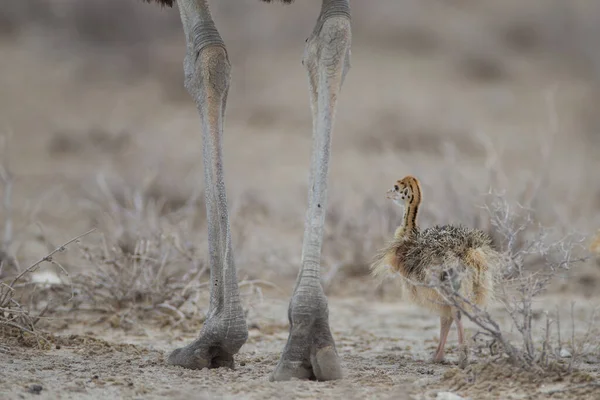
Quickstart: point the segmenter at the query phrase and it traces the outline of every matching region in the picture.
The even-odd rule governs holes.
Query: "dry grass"
[[[165,317],[166,323],[175,325],[187,317],[191,317],[199,312],[196,303],[200,294],[207,291],[207,280],[208,270],[203,258],[189,240],[190,235],[173,224],[176,213],[185,213],[190,219],[194,219],[193,213],[198,211],[195,197],[186,203],[153,196],[153,180],[149,179],[136,187],[109,185],[102,176],[98,176],[95,194],[91,194],[86,206],[88,214],[101,228],[100,241],[80,246],[83,263],[89,267],[80,270],[74,281],[79,294],[72,308],[83,311],[99,312],[114,325],[130,325],[139,319]],[[194,304],[187,316],[181,309],[190,302]]]
[[[36,334],[36,325],[42,317],[66,318],[77,321],[79,316],[99,315],[95,323],[107,322],[114,328],[130,329],[148,319],[163,326],[177,326],[186,320],[200,322],[205,319],[205,310],[200,305],[208,299],[209,287],[208,283],[209,271],[203,252],[198,250],[192,239],[199,236],[190,230],[204,223],[204,206],[197,193],[184,200],[173,193],[164,193],[157,189],[155,180],[150,177],[136,186],[116,182],[108,183],[103,175],[98,175],[95,186],[88,190],[88,195],[80,201],[93,225],[98,227],[98,233],[84,242],[78,241],[96,228],[62,245],[6,282],[1,282],[0,305],[3,316],[0,320],[0,325],[17,328],[30,334]],[[264,288],[279,289],[276,285],[261,279],[246,279],[242,276],[239,285],[248,308],[254,301],[262,301]],[[72,255],[68,261],[60,263],[52,257],[74,241],[79,243],[80,256]],[[34,276],[42,263],[51,263],[58,267],[58,271],[69,278],[62,279],[49,270],[48,275]],[[236,246],[239,254],[243,255],[244,243],[242,239]],[[51,242],[49,238],[41,237],[46,242]],[[183,219],[190,224],[181,224]]]
[[[565,321],[557,309],[540,309],[536,300],[549,291],[554,283],[571,275],[571,269],[577,265],[588,263],[592,256],[586,252],[586,244],[590,242],[589,236],[576,232],[574,227],[556,222],[569,220],[562,209],[543,207],[543,199],[551,197],[547,185],[550,179],[548,170],[554,149],[555,130],[546,142],[540,144],[539,167],[520,185],[514,185],[512,192],[513,200],[508,200],[507,190],[497,191],[500,182],[507,181],[500,155],[493,145],[482,136],[477,137],[485,150],[486,182],[471,183],[468,179],[447,178],[443,185],[445,206],[431,212],[427,203],[422,207],[425,215],[421,217],[430,223],[461,222],[484,231],[492,238],[493,245],[503,255],[497,271],[494,298],[503,304],[503,314],[509,317],[506,324],[499,315],[493,315],[462,296],[451,283],[435,279],[442,275],[432,274],[432,282],[412,284],[433,287],[472,321],[478,329],[472,339],[480,354],[487,353],[485,359],[491,363],[505,358],[512,366],[532,371],[569,373],[589,355],[598,356],[600,348],[592,339],[600,328],[600,322],[596,310],[587,316],[588,325],[583,334],[575,335],[574,315],[576,311],[572,305],[570,317],[570,337],[564,337]],[[447,146],[443,159],[448,166],[457,164],[455,146]],[[557,122],[551,119],[556,116],[551,100],[549,106],[551,121],[550,126],[555,128]],[[554,221],[555,226],[548,228],[541,221]],[[395,227],[391,225],[384,236],[389,238]],[[384,242],[379,236],[373,235],[381,248]],[[488,193],[478,194],[480,188],[485,188]],[[357,240],[353,245],[358,249],[362,249]],[[592,238],[592,250],[596,241]],[[474,207],[478,202],[484,205]]]
[[[25,269],[7,283],[0,281],[0,328],[5,329],[16,329],[19,334],[27,333],[38,339],[38,344],[42,344],[45,339],[37,333],[36,325],[49,309],[50,303],[48,302],[45,307],[36,313],[37,303],[33,299],[33,294],[26,292],[25,298],[29,304],[25,304],[21,298],[24,291],[17,292],[20,289],[27,288],[31,282],[29,278],[44,263],[50,263],[56,266],[68,276],[67,271],[58,263],[52,258],[55,254],[66,251],[67,246],[92,233],[95,228],[68,241],[43,257]]]

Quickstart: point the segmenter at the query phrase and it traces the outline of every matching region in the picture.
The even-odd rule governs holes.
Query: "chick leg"
[[[462,346],[464,342],[464,330],[461,318],[461,314],[460,311],[456,311],[453,316],[453,320],[456,322],[458,335],[458,340],[459,346]]]
[[[438,347],[434,355],[433,360],[435,362],[439,362],[443,361],[445,355],[444,350],[448,335],[452,324],[454,320],[452,317],[440,317],[440,339]]]
[[[458,363],[460,368],[465,368],[468,363],[469,351],[464,339],[464,330],[461,318],[461,311],[456,311],[453,315],[454,320],[456,323],[458,335],[459,353],[459,359]]]

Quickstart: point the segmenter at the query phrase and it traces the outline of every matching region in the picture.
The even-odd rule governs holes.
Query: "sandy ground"
[[[30,398],[36,384],[42,387],[39,398],[85,399],[118,398],[224,398],[263,399],[268,398],[435,399],[438,392],[450,392],[473,399],[490,398],[516,399],[549,398],[567,398],[596,399],[600,393],[600,387],[586,386],[600,377],[600,360],[587,355],[578,373],[565,379],[556,374],[542,377],[508,369],[498,361],[490,363],[485,350],[477,347],[472,350],[472,364],[463,371],[457,367],[455,332],[450,335],[447,360],[443,365],[430,363],[429,358],[438,343],[438,320],[420,309],[400,301],[367,301],[363,298],[330,296],[331,324],[344,371],[344,379],[336,382],[318,382],[294,381],[278,383],[268,381],[287,338],[287,325],[285,320],[286,300],[268,297],[262,302],[254,303],[249,314],[250,338],[237,357],[235,370],[224,369],[193,371],[166,365],[163,360],[168,351],[193,339],[195,327],[157,329],[150,324],[143,324],[127,331],[90,324],[74,324],[57,332],[52,349],[43,351],[18,345],[10,340],[7,348],[0,353],[3,373],[0,377],[0,391],[6,399]],[[584,326],[591,310],[600,305],[598,299],[577,298],[576,326]],[[568,310],[563,297],[539,298],[540,309],[551,309],[558,304],[565,316]],[[492,311],[501,316],[501,307],[495,306]],[[474,332],[475,328],[467,323],[467,332]]]
[[[586,354],[577,374],[564,378],[513,372],[501,363],[486,364],[486,350],[474,351],[474,365],[461,372],[454,364],[455,333],[451,332],[448,364],[435,366],[427,360],[437,345],[438,319],[400,300],[394,283],[386,284],[382,293],[364,274],[368,260],[399,220],[398,210],[385,207],[383,194],[391,182],[407,174],[416,174],[423,183],[425,199],[420,220],[422,224],[461,222],[472,225],[490,183],[514,201],[534,183],[542,182],[535,215],[547,225],[588,235],[600,228],[600,120],[598,116],[600,69],[597,47],[598,7],[589,1],[571,1],[572,9],[563,8],[567,2],[489,0],[485,1],[388,0],[354,3],[352,66],[341,94],[334,135],[327,223],[323,257],[323,276],[339,267],[329,292],[331,323],[346,377],[340,382],[267,382],[287,338],[286,308],[299,262],[306,197],[311,125],[306,76],[300,62],[304,40],[313,25],[319,2],[296,2],[293,7],[261,6],[256,0],[223,1],[214,5],[215,16],[229,49],[233,78],[228,99],[224,139],[226,182],[232,217],[232,232],[240,278],[270,281],[282,290],[248,299],[250,338],[238,356],[236,370],[189,371],[163,364],[165,353],[193,339],[201,326],[197,315],[172,328],[151,319],[123,327],[95,314],[57,312],[43,328],[55,335],[51,349],[40,350],[15,337],[2,337],[0,344],[0,398],[233,398],[434,399],[439,391],[449,391],[471,398],[598,398],[599,354]],[[153,176],[157,177],[145,195],[176,207],[202,190],[201,137],[197,110],[182,86],[183,43],[175,11],[162,11],[140,2],[113,14],[100,12],[107,0],[89,0],[86,7],[67,7],[68,1],[42,0],[55,5],[56,18],[44,20],[44,11],[23,19],[20,32],[0,35],[0,133],[10,136],[8,159],[15,178],[13,209],[15,236],[8,249],[25,266],[43,256],[48,250],[96,225],[109,239],[136,224],[106,224],[100,216],[112,215],[108,204],[91,202],[102,174],[115,194],[140,189]],[[576,300],[575,329],[579,338],[587,332],[590,315],[600,303],[600,269],[593,259],[558,277],[545,297],[537,300],[536,311],[551,310],[558,304],[565,319],[572,300]],[[174,220],[147,212],[134,221],[144,228],[176,231],[195,247],[197,260],[206,257],[204,206],[198,203],[191,218]],[[56,257],[72,274],[93,269],[72,250]],[[510,326],[497,303],[492,308],[504,324]],[[562,325],[563,338],[570,335],[570,326]],[[5,222],[6,210],[1,208],[0,223]],[[124,8],[121,0],[109,4]]]

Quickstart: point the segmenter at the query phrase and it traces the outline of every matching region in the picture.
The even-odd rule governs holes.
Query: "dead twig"
[[[8,284],[0,281],[0,326],[14,328],[22,332],[34,335],[38,341],[42,340],[46,341],[44,338],[37,334],[35,326],[46,313],[50,306],[49,302],[37,315],[32,315],[30,311],[32,307],[28,309],[24,308],[15,298],[16,288],[18,282],[45,262],[53,263],[55,265],[59,265],[62,271],[66,273],[65,269],[57,263],[53,261],[53,256],[59,252],[65,251],[68,245],[95,231],[95,228],[69,240],[21,272]]]
[[[27,268],[14,278],[9,286],[12,288],[16,282],[20,279],[26,274],[33,271],[37,267],[44,262],[53,262],[52,258],[56,253],[65,251],[67,246],[83,237],[88,235],[96,230],[96,228],[92,228],[92,229],[78,236],[73,238],[55,249],[51,252]]]

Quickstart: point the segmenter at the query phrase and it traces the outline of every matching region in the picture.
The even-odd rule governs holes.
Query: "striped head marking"
[[[396,182],[391,189],[387,191],[386,197],[391,200],[395,203],[400,206],[404,206],[409,204],[413,202],[416,197],[420,202],[420,186],[418,181],[415,177],[407,176],[402,179],[397,181]]]

